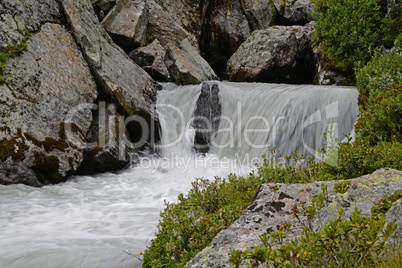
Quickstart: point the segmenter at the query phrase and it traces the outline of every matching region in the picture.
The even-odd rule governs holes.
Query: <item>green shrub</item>
[[[367,65],[360,69],[356,69],[356,79],[357,81],[356,86],[361,94],[365,96],[366,100],[370,96],[374,97],[383,91],[398,91],[402,86],[402,56],[400,51],[394,51],[384,55],[379,50],[375,50],[371,61]]]
[[[218,178],[213,181],[209,181],[204,179],[198,179],[193,183],[193,187],[186,196],[180,194],[178,198],[179,202],[175,204],[171,204],[167,203],[165,209],[161,214],[162,219],[158,226],[158,232],[150,245],[144,253],[144,260],[143,267],[183,267],[189,260],[210,243],[216,234],[227,227],[238,218],[251,203],[257,189],[264,181],[260,178],[254,177],[247,178],[230,175],[227,180]]]
[[[370,55],[369,51],[370,47],[375,47],[379,45],[381,29],[381,8],[378,0],[367,0],[363,1],[351,0],[314,0],[315,8],[313,15],[318,19],[316,29],[317,43],[320,43],[319,50],[320,54],[325,58],[330,65],[338,69],[346,71],[352,70],[357,62],[363,65],[367,63],[370,59]]]
[[[392,141],[402,142],[402,94],[396,92],[396,93],[383,92],[374,97],[369,97],[369,105],[365,111],[361,106],[360,111],[360,117],[358,122],[356,125],[356,130],[360,138],[364,139],[370,142],[370,144],[374,145],[381,141],[394,142]]]
[[[393,223],[386,224],[384,213],[391,207],[392,203],[402,197],[399,191],[396,193],[379,201],[382,205],[387,200],[384,211],[378,212],[374,209],[371,217],[362,217],[360,213],[357,209],[352,213],[350,219],[347,220],[342,217],[343,213],[343,207],[339,211],[339,217],[335,220],[324,226],[318,231],[314,231],[312,224],[305,224],[301,217],[307,217],[308,222],[312,222],[317,217],[318,213],[323,207],[324,198],[325,194],[321,194],[321,201],[313,200],[312,205],[307,207],[303,204],[300,210],[296,204],[293,209],[293,214],[299,221],[302,225],[302,237],[283,245],[283,241],[290,226],[282,226],[279,231],[274,232],[270,232],[268,236],[265,234],[259,237],[263,245],[255,246],[253,251],[247,251],[242,252],[238,250],[232,251],[229,260],[232,265],[236,268],[243,264],[248,264],[248,267],[259,267],[259,265],[264,264],[268,267],[308,267],[312,266],[327,267],[358,267],[377,264],[378,257],[384,250],[387,241],[396,230],[397,225]],[[275,243],[277,248],[272,248]]]

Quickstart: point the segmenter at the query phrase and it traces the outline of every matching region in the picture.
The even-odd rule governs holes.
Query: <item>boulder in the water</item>
[[[217,83],[205,82],[202,85],[201,94],[197,101],[197,105],[196,109],[194,113],[194,120],[192,125],[195,130],[194,150],[199,153],[207,153],[209,150],[212,142],[219,128],[221,112],[221,105],[219,95],[219,87]]]

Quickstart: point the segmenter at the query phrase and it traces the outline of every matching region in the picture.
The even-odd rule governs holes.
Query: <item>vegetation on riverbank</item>
[[[269,182],[288,183],[304,183],[308,182],[351,179],[371,173],[380,168],[387,167],[402,170],[402,75],[401,28],[400,6],[397,11],[398,17],[385,17],[380,1],[330,0],[316,0],[316,13],[319,19],[316,38],[320,41],[322,54],[336,67],[345,70],[354,68],[358,88],[360,92],[360,116],[356,126],[356,140],[336,145],[326,143],[318,152],[327,157],[327,161],[317,162],[311,158],[306,160],[306,164],[298,168],[288,164],[292,157],[295,162],[304,160],[303,155],[295,154],[291,157],[285,156],[283,164],[277,164],[276,159],[280,156],[272,149],[270,159],[266,158],[264,165],[247,177],[232,175],[226,179],[216,178],[213,182],[200,179],[193,183],[193,189],[185,196],[180,194],[178,204],[167,204],[166,209],[162,212],[157,234],[145,253],[143,267],[182,267],[201,250],[208,245],[216,234],[227,227],[242,214],[246,207],[250,205],[256,190],[260,184]],[[350,220],[339,220],[324,227],[322,231],[316,233],[306,229],[304,236],[299,242],[295,242],[294,246],[310,249],[314,253],[323,245],[311,243],[315,238],[330,233],[340,233],[340,239],[346,238],[340,230],[350,229],[359,235],[359,241],[378,241],[379,231],[373,236],[372,230],[382,230],[385,223],[384,217],[363,218],[357,211]],[[341,260],[333,259],[333,264],[360,264],[381,266],[385,264],[376,257],[385,248],[383,244],[374,251],[369,248],[365,248],[367,255],[353,255],[353,250]],[[390,45],[391,40],[396,46],[395,51],[384,54],[377,47]],[[396,248],[388,256],[397,266],[402,263]],[[267,241],[259,250],[268,256],[273,252]],[[232,263],[236,266],[243,253],[235,252],[232,256]],[[391,235],[395,226],[388,225],[383,236]],[[356,223],[372,227],[372,229],[359,229]],[[367,18],[367,23],[357,22],[362,18]],[[291,255],[283,255],[284,260]],[[301,258],[299,264],[307,260]],[[356,10],[361,13],[356,17]],[[332,250],[343,250],[339,247]],[[252,256],[252,252],[244,256]]]

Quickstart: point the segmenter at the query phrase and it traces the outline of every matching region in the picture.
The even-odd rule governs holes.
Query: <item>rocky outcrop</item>
[[[251,31],[258,30],[266,29],[274,23],[274,18],[271,5],[269,0],[240,0],[242,7],[244,13],[248,21]]]
[[[309,0],[273,0],[275,6],[281,17],[281,22],[286,25],[303,25],[314,20],[312,15],[314,7],[314,4]]]
[[[191,126],[195,129],[194,150],[199,153],[207,153],[209,150],[219,128],[221,112],[221,106],[219,94],[219,85],[214,82],[204,82],[202,84],[201,93],[196,103],[196,109],[194,113],[194,120]]]
[[[181,26],[179,22],[175,19],[153,0],[149,0],[150,12],[148,28],[148,41],[152,41],[156,39],[166,50],[166,54],[164,61],[169,73],[171,80],[178,84],[197,84],[207,80],[217,79],[217,77],[212,69],[206,61],[200,56],[199,51],[198,43],[194,35],[188,32]]]
[[[131,60],[112,40],[99,22],[92,5],[106,10],[114,6],[114,1],[97,1],[85,0],[81,1],[63,0],[58,2],[50,0],[22,2],[5,0],[0,3],[1,16],[0,21],[0,45],[4,54],[1,59],[0,82],[0,180],[0,184],[22,183],[37,186],[64,181],[77,170],[80,165],[84,171],[87,163],[93,170],[85,169],[87,173],[115,170],[123,167],[128,163],[134,149],[128,146],[133,141],[137,149],[147,145],[157,130],[158,124],[154,106],[156,91],[160,86],[144,71]],[[92,113],[98,100],[106,100],[115,105],[117,109],[108,117],[113,124],[108,127],[99,124],[103,118],[97,117],[92,123]],[[108,141],[107,146],[102,146],[102,136]],[[88,141],[94,146],[87,149]],[[68,30],[60,24],[69,26]],[[95,128],[97,124],[102,126]]]
[[[166,13],[167,13],[187,31],[193,35],[198,39],[199,39],[201,32],[203,22],[202,21],[200,9],[200,1],[184,0],[155,0],[155,2],[161,6]]]
[[[230,81],[243,82],[259,82],[292,83],[311,83],[315,74],[315,60],[313,51],[310,41],[310,36],[314,29],[314,21],[304,26],[273,26],[266,30],[254,31],[250,38],[245,41],[227,63],[226,72]]]
[[[102,24],[115,43],[124,49],[130,51],[135,48],[146,44],[146,32],[148,21],[148,15],[149,9],[147,4],[145,1],[135,0],[136,1],[128,0],[119,0],[113,8],[102,21]]]
[[[129,58],[125,53],[112,43],[105,31],[98,22],[89,0],[78,1],[68,0],[63,0],[62,3],[71,26],[75,39],[80,46],[97,82],[99,92],[102,98],[116,104],[118,112],[124,116],[139,115],[143,116],[146,121],[151,122],[157,120],[154,104],[156,96],[156,92],[160,87],[148,74],[132,61]],[[136,135],[136,133],[130,133],[130,137]]]
[[[201,55],[207,60],[218,76],[223,77],[225,70],[226,62],[244,41],[250,36],[251,30],[246,17],[243,13],[239,0],[228,1],[224,0],[213,1],[205,0],[202,7],[203,13],[202,15],[204,23],[200,40]]]
[[[147,46],[138,48],[129,53],[129,57],[137,64],[141,67],[155,80],[163,82],[167,82],[171,80],[170,77],[169,72],[164,61],[166,53],[166,49],[161,45],[156,38],[152,43]]]
[[[150,9],[149,14],[149,20],[147,32],[147,40],[149,44],[156,39],[164,46],[168,45],[170,43],[176,43],[181,41],[187,38],[193,47],[199,50],[198,43],[196,37],[187,31],[180,25],[180,21],[174,18],[159,5],[153,0],[147,0]]]
[[[91,109],[77,109],[83,104],[93,103],[97,97],[96,86],[87,64],[73,38],[64,27],[56,24],[46,23],[41,27],[41,31],[31,37],[27,44],[27,49],[21,56],[10,59],[3,74],[4,84],[0,86],[0,184],[23,183],[36,186],[64,181],[77,169],[83,159],[85,135],[89,128],[92,118]]]
[[[339,208],[343,206],[344,212],[343,217],[348,218],[356,208],[362,211],[362,216],[369,216],[374,203],[382,198],[402,189],[402,172],[397,170],[381,169],[372,174],[352,180],[350,188],[343,194],[337,193],[333,190],[335,182],[321,182],[305,184],[267,184],[260,186],[252,203],[240,218],[227,229],[219,233],[213,240],[211,244],[193,258],[185,267],[231,267],[228,261],[230,252],[235,249],[242,250],[250,250],[260,243],[259,236],[265,233],[279,230],[280,226],[287,222],[293,224],[284,241],[285,243],[300,237],[302,229],[300,222],[292,215],[292,208],[295,204],[299,206],[301,202],[305,202],[308,206],[311,202],[312,198],[322,191],[320,186],[324,184],[328,186],[329,196],[329,202],[320,212],[322,223],[326,224],[337,218]],[[387,213],[387,222],[401,222],[402,215],[401,202],[397,201]],[[313,228],[318,231],[321,222],[317,219]],[[401,234],[402,226],[398,225],[397,234]]]
[[[97,112],[90,128],[87,134],[87,147],[84,156],[84,160],[76,174],[85,175],[123,170],[136,156],[135,149],[130,139],[125,126],[124,119],[116,110],[114,105],[102,101],[97,106]]]
[[[166,46],[168,47],[166,52],[165,61],[167,67],[170,75],[174,81],[178,84],[198,84],[204,81],[209,80],[214,80],[218,79],[214,72],[205,60],[200,56],[195,48],[191,44],[188,39],[184,39],[178,44],[174,43],[170,43]]]

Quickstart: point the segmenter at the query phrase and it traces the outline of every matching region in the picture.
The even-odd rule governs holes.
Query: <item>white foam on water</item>
[[[247,144],[243,134],[250,125],[247,120],[256,115],[265,117],[269,120],[283,116],[287,119],[270,133],[258,132],[251,133],[249,138],[255,144],[277,145],[282,151],[298,149],[303,149],[297,129],[316,111],[327,111],[322,113],[322,122],[305,130],[307,144],[314,148],[322,139],[322,135],[330,121],[326,120],[330,112],[326,107],[332,103],[339,102],[337,112],[339,129],[346,133],[351,130],[357,116],[357,91],[353,88],[258,84],[239,84],[218,82],[221,90],[222,114],[233,121],[235,133],[231,136],[226,132],[219,133],[216,138],[217,144],[223,144],[230,138],[235,145],[220,149],[215,146],[207,156],[196,155],[191,148],[195,133],[188,123],[195,109],[201,86],[180,86],[165,84],[158,97],[158,110],[162,131],[162,145],[172,144],[162,147],[160,156],[143,156],[137,165],[118,174],[105,174],[89,177],[75,177],[64,183],[38,188],[21,185],[0,186],[0,267],[5,268],[60,268],[67,267],[98,268],[141,267],[141,262],[124,251],[138,255],[149,243],[157,229],[160,211],[164,209],[164,201],[175,202],[179,193],[187,193],[196,177],[212,179],[216,176],[224,177],[231,173],[248,174],[254,168],[245,162],[234,159],[234,153],[244,157],[249,153],[252,158],[266,152],[266,148],[255,148]],[[227,122],[221,121],[220,128],[224,128]],[[242,120],[239,120],[239,107],[241,107]],[[276,138],[271,134],[276,130]],[[251,126],[258,129],[258,125]]]

